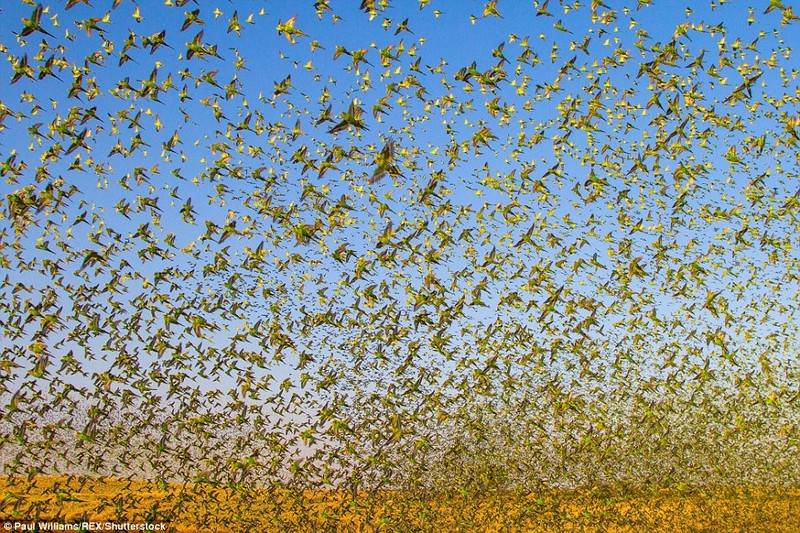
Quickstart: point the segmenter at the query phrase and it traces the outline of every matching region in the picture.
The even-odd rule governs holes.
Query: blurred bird
[[[369,183],[375,183],[384,178],[387,174],[393,176],[402,176],[402,173],[394,163],[395,152],[393,139],[389,138],[381,151],[376,158],[376,167],[372,175],[369,179]]]

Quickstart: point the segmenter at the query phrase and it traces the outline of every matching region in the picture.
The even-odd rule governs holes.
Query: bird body
[[[369,179],[369,183],[375,183],[383,179],[386,175],[397,176],[402,176],[401,172],[394,162],[395,155],[394,142],[390,137],[383,148],[376,158],[376,167],[373,173]]]
[[[342,120],[330,129],[329,128],[328,133],[337,133],[348,128],[348,127],[352,126],[358,130],[362,129],[364,130],[368,130],[362,118],[363,110],[357,105],[357,101],[353,100],[350,105],[347,112],[341,115]]]

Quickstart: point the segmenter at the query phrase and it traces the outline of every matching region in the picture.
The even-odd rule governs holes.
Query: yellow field
[[[800,489],[751,488],[653,489],[644,490],[598,489],[590,491],[550,491],[538,494],[500,493],[480,494],[409,492],[383,491],[374,495],[361,494],[355,503],[349,493],[334,491],[300,491],[253,489],[234,490],[199,486],[160,486],[148,482],[90,478],[38,477],[30,481],[19,478],[1,478],[0,520],[7,522],[42,521],[73,523],[85,521],[127,523],[163,523],[167,531],[184,532],[217,531],[450,531],[510,532],[515,531],[653,531],[800,532]]]

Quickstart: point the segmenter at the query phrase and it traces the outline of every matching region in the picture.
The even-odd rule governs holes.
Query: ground
[[[221,488],[197,485],[159,485],[149,482],[91,478],[37,477],[31,480],[3,478],[0,482],[3,498],[0,504],[0,519],[9,523],[31,521],[121,523],[162,523],[167,531],[184,532],[209,531],[523,531],[670,531],[781,532],[800,531],[800,488],[729,487],[623,488],[531,493],[490,493],[486,494],[385,491],[371,495],[361,494],[355,503],[351,494],[338,491],[304,491]]]

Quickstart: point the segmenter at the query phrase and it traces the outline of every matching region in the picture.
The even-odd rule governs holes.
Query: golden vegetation
[[[540,531],[544,532],[585,531],[756,531],[787,532],[800,530],[800,488],[748,487],[640,488],[604,487],[587,490],[548,490],[535,493],[493,492],[482,494],[397,491],[381,491],[374,494],[360,493],[356,501],[346,491],[272,491],[253,489],[214,488],[202,485],[160,486],[151,482],[93,478],[39,477],[31,481],[5,478],[0,483],[3,494],[1,520],[56,520],[64,522],[99,521],[166,523],[171,531],[184,532],[207,531],[327,531]]]

